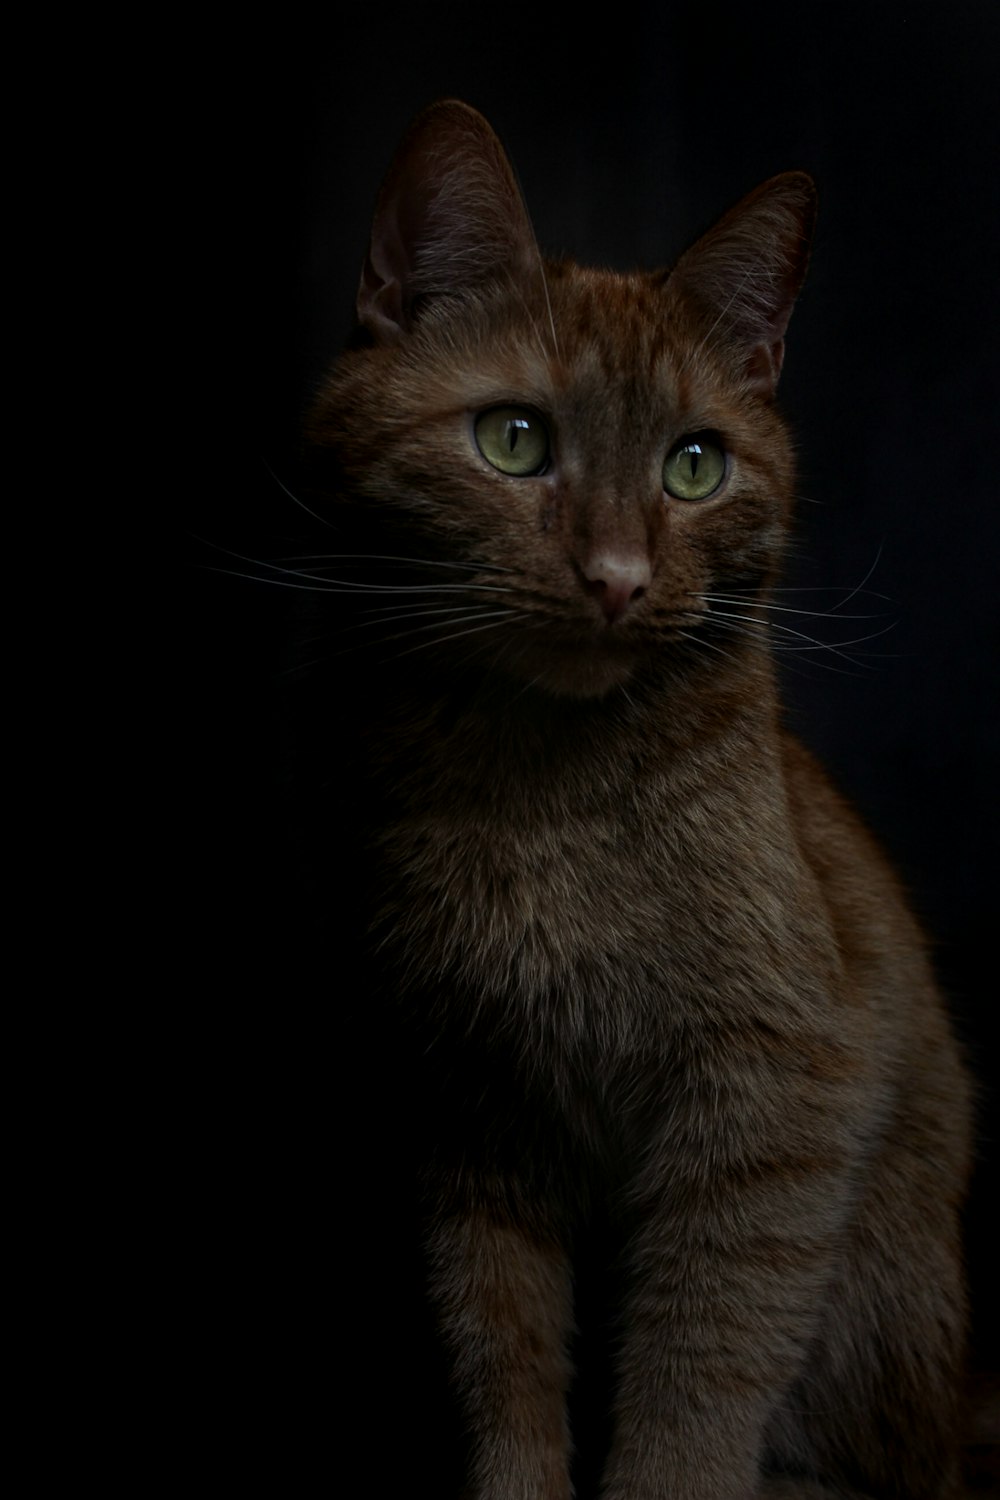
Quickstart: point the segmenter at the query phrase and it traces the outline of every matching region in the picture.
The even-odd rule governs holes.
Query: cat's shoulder
[[[912,979],[919,970],[922,983],[927,974],[925,941],[912,911],[907,891],[872,830],[811,751],[789,732],[781,733],[781,750],[791,826],[801,855],[823,893],[843,955],[850,968],[853,960],[881,970],[890,961]]]
[[[790,814],[801,846],[810,863],[822,870],[845,861],[857,868],[878,867],[883,875],[894,883],[896,879],[882,853],[877,840],[860,815],[813,752],[799,738],[783,729],[780,735],[780,751]]]

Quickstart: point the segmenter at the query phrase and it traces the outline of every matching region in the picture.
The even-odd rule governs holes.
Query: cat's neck
[[[622,686],[597,699],[560,698],[496,673],[486,677],[427,672],[408,680],[402,670],[389,674],[389,680],[365,685],[363,756],[368,766],[396,789],[410,788],[409,800],[454,798],[472,813],[505,798],[519,804],[580,805],[599,795],[624,795],[631,785],[649,775],[675,783],[679,795],[693,793],[724,799],[731,772],[745,783],[748,777],[773,779],[780,765],[779,706],[772,664],[764,654],[755,652],[718,667],[713,660],[700,672],[676,672],[654,663]]]

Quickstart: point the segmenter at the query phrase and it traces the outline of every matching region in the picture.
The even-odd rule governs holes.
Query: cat
[[[357,296],[357,332],[323,383],[307,421],[311,506],[339,533],[341,553],[292,571],[316,590],[337,670],[318,759],[330,763],[336,858],[350,871],[338,942],[358,944],[349,1002],[379,1017],[406,1083],[399,1109],[420,1206],[427,1295],[464,1431],[464,1495],[475,1500],[567,1500],[573,1492],[575,1295],[595,1244],[613,1267],[612,1393],[601,1500],[729,1500],[854,1496],[941,1500],[958,1493],[955,1438],[965,1315],[958,1222],[969,1160],[969,1084],[915,924],[883,855],[807,751],[782,728],[767,610],[788,533],[795,481],[791,442],[775,403],[787,325],[804,276],[815,215],[815,188],[804,173],[781,174],[749,195],[665,272],[621,274],[542,259],[511,166],[489,124],[466,104],[433,104],[410,128],[381,188]]]

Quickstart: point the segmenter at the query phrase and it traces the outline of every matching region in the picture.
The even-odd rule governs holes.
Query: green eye
[[[708,497],[718,488],[724,478],[726,467],[725,454],[717,444],[698,434],[683,439],[669,454],[663,465],[663,487],[674,497],[685,500],[698,500]]]
[[[516,407],[498,407],[481,414],[475,421],[475,435],[480,452],[493,467],[508,475],[520,477],[540,474],[546,468],[549,452],[548,433],[540,418],[530,411]]]

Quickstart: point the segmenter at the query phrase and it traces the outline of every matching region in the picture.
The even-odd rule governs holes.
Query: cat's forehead
[[[623,273],[560,263],[546,266],[545,301],[533,306],[523,299],[509,313],[513,320],[510,355],[527,387],[557,402],[594,410],[596,404],[616,413],[616,420],[641,424],[668,408],[681,409],[698,402],[715,383],[712,362],[697,358],[700,343],[668,286],[665,274]]]
[[[663,326],[665,311],[664,278],[571,266],[561,263],[546,268],[546,283],[554,313],[558,313],[560,332],[571,348],[581,357],[591,350],[612,370],[643,360],[659,359],[667,347]]]
[[[497,288],[488,300],[455,302],[431,335],[430,353],[448,356],[457,371],[472,375],[469,362],[490,382],[508,376],[529,387],[560,390],[597,384],[607,391],[623,383],[674,384],[679,367],[687,362],[688,333],[664,284],[665,277],[594,270],[558,263],[547,267],[544,285],[533,295],[512,295],[507,287]]]

